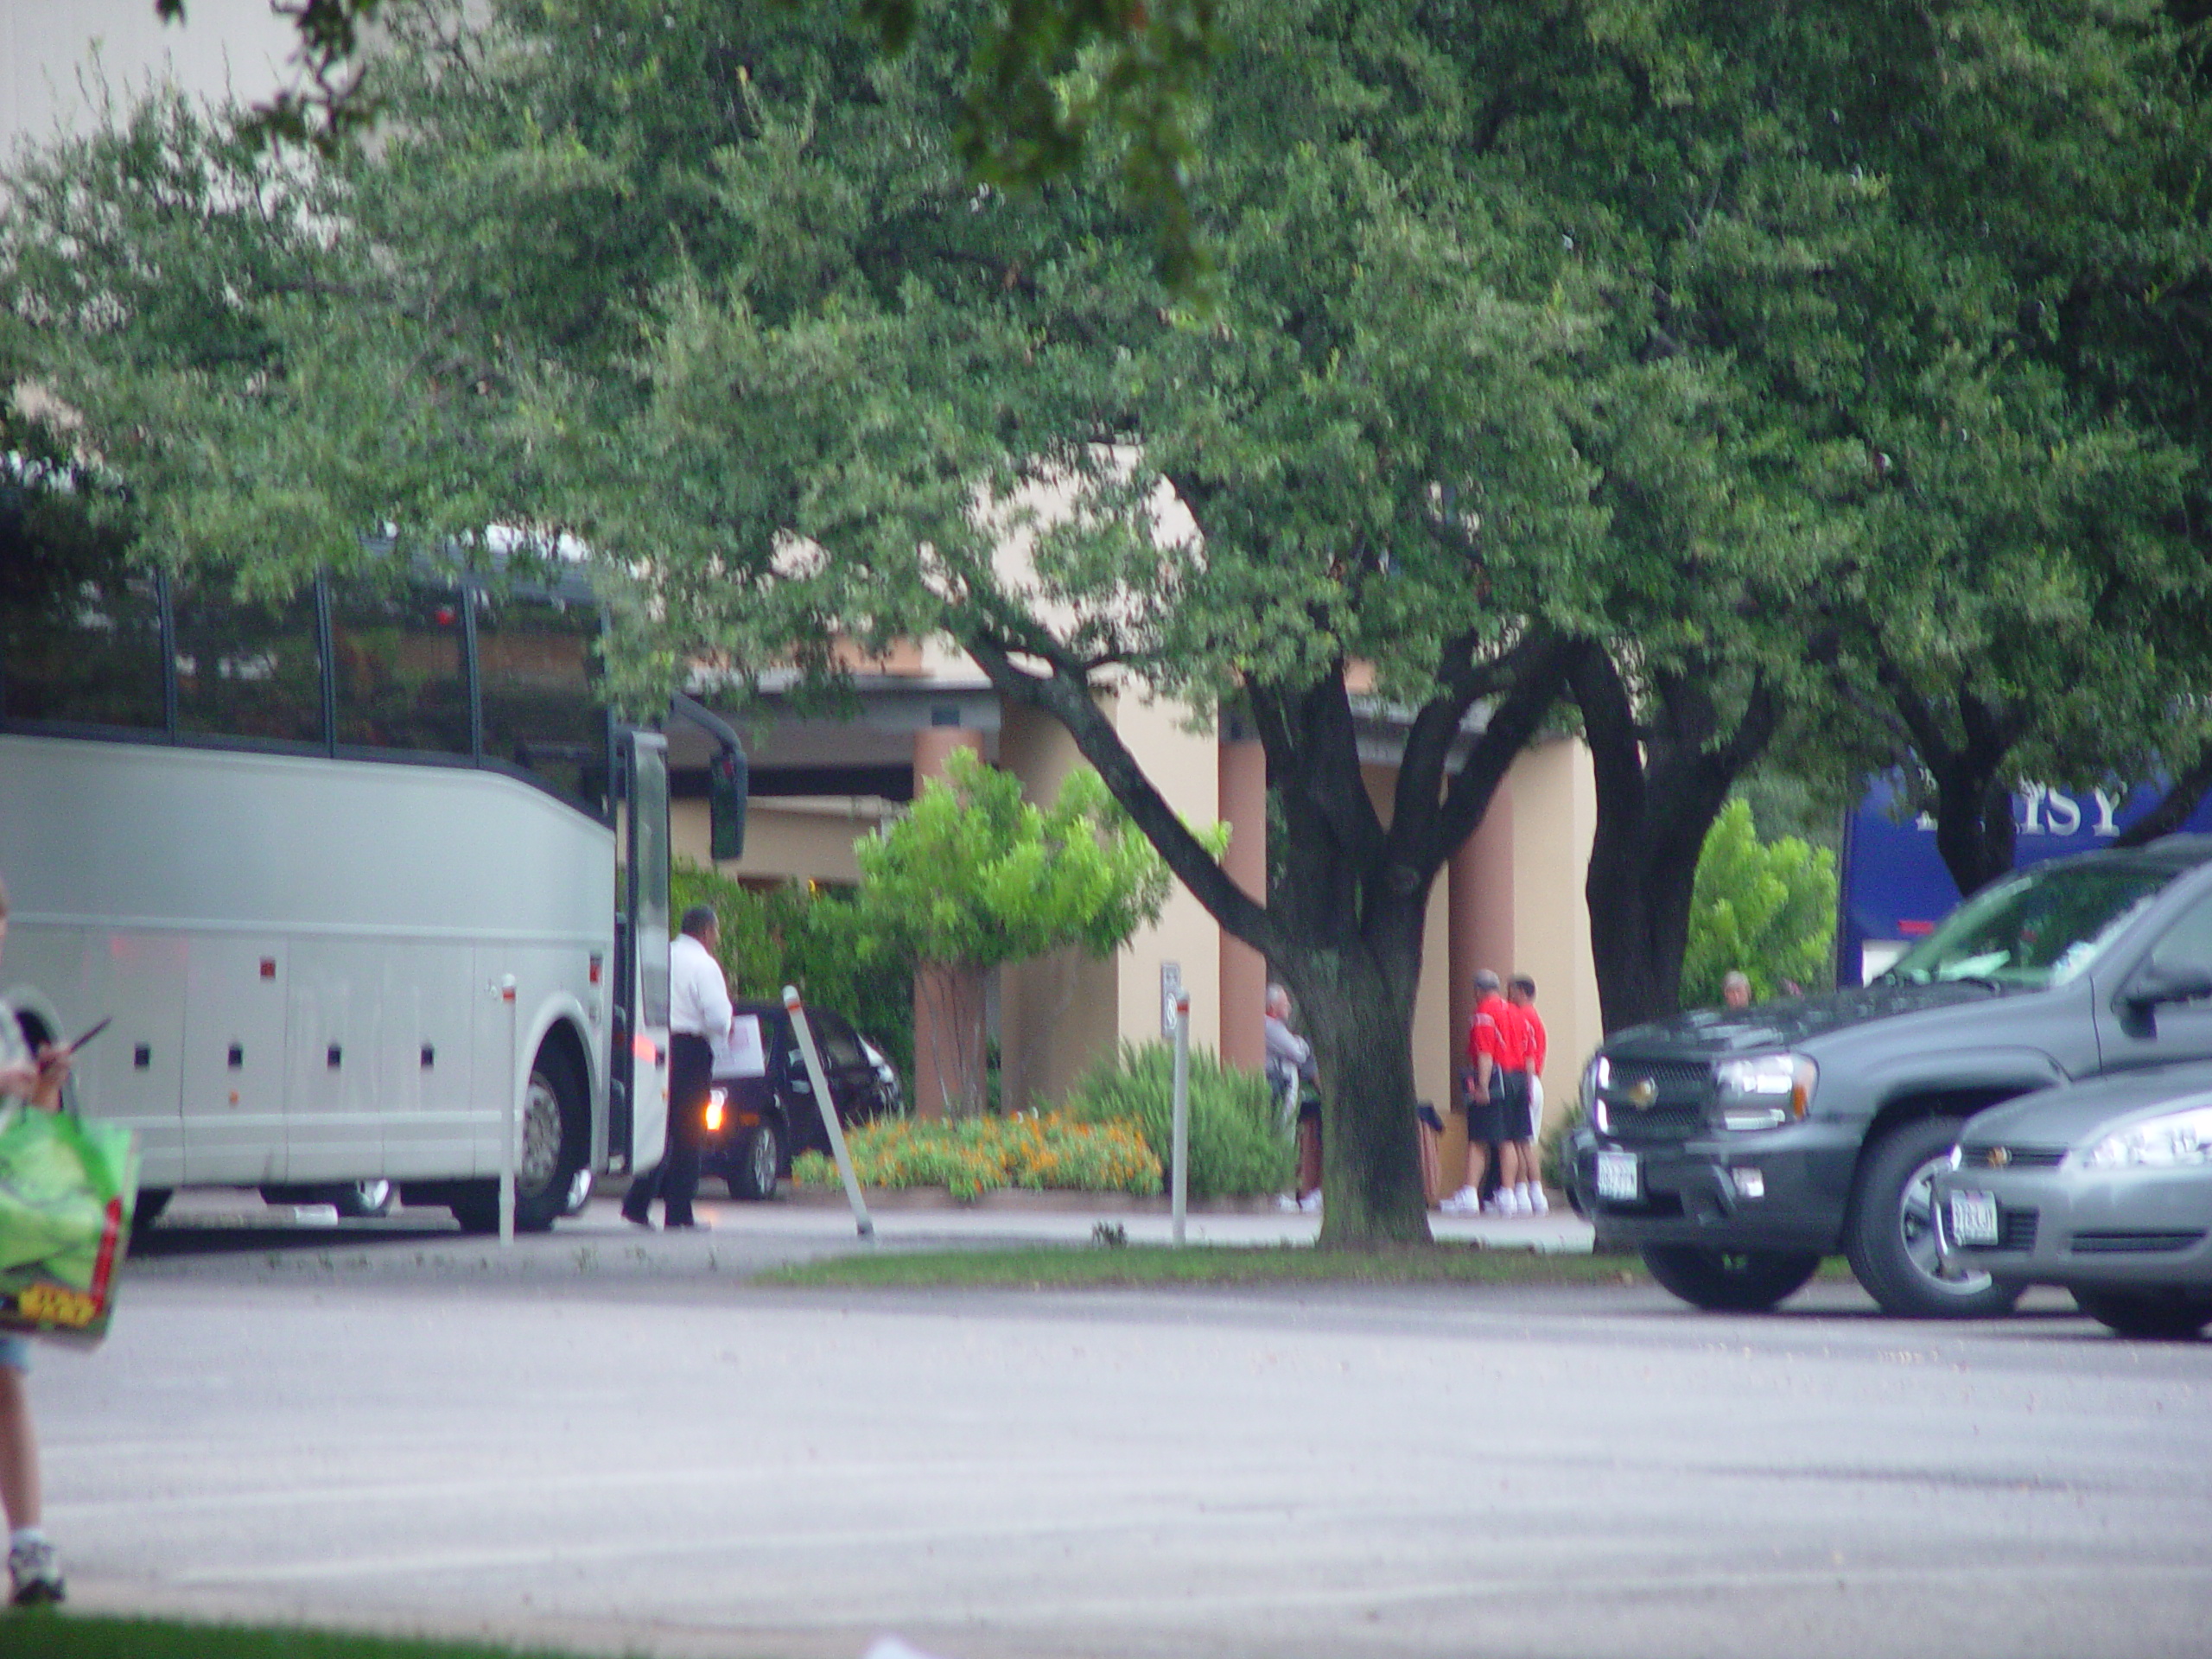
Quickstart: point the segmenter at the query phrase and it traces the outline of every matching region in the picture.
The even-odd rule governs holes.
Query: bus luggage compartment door
[[[288,950],[283,939],[241,935],[203,935],[190,938],[186,973],[183,1109],[184,1179],[193,1183],[249,1185],[284,1179]]]

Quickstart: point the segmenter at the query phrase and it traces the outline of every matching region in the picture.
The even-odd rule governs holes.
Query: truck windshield
[[[1912,983],[1974,980],[2007,988],[2042,988],[2062,984],[2086,972],[2126,923],[2174,877],[2174,870],[2128,864],[2090,864],[2014,874],[1974,895],[1943,920],[1929,937],[1897,961],[1882,979]]]

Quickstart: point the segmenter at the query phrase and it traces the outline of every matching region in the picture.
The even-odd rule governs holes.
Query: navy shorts
[[[1527,1140],[1531,1134],[1527,1073],[1493,1071],[1488,1103],[1470,1101],[1466,1107],[1469,1142],[1501,1143]]]

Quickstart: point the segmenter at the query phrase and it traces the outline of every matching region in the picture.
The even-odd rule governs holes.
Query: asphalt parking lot
[[[1767,1319],[1702,1317],[1640,1287],[1051,1293],[791,1291],[747,1285],[754,1266],[851,1245],[850,1221],[830,1209],[720,1206],[709,1234],[639,1236],[598,1203],[582,1221],[508,1251],[420,1225],[346,1230],[213,1213],[137,1263],[112,1338],[99,1353],[45,1357],[35,1384],[48,1444],[49,1505],[80,1605],[489,1634],[612,1654],[855,1656],[886,1630],[955,1659],[1038,1655],[2173,1655],[2201,1653],[2212,1592],[2212,1347],[2120,1344],[2047,1293],[2012,1321],[1940,1327],[1883,1320],[1853,1286],[1821,1282]],[[885,1239],[1085,1236],[1090,1217],[886,1214]],[[1207,1218],[1278,1230],[1299,1217]]]

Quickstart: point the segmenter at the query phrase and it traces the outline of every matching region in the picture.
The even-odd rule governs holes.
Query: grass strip
[[[1440,1245],[1398,1249],[1325,1249],[1303,1245],[1232,1246],[1080,1245],[884,1252],[842,1255],[779,1268],[753,1276],[754,1284],[807,1287],[1026,1288],[1243,1286],[1287,1283],[1390,1285],[1449,1284],[1635,1285],[1650,1282],[1637,1257]]]
[[[103,1616],[41,1609],[11,1613],[0,1609],[0,1656],[44,1659],[565,1659],[550,1650],[433,1639]]]

